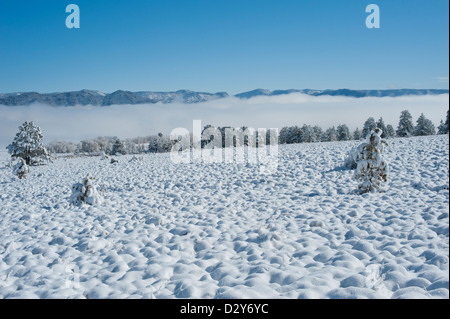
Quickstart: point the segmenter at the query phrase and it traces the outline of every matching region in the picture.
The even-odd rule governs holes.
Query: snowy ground
[[[122,156],[117,164],[98,158],[57,159],[53,164],[33,168],[27,179],[19,181],[1,161],[0,168],[0,298],[449,298],[449,139],[446,135],[429,137],[391,140],[385,151],[391,170],[390,187],[385,193],[358,195],[352,192],[358,186],[352,177],[354,172],[340,167],[355,142],[345,142],[280,146],[279,168],[276,174],[268,176],[258,174],[257,166],[224,164],[199,165],[173,164],[167,154],[142,155],[142,160],[132,161],[133,156]],[[89,171],[95,176],[105,202],[99,207],[74,207],[69,205],[72,184],[82,181]]]

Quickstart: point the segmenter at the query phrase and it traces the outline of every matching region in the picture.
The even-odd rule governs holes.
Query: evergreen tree
[[[445,123],[441,120],[440,124],[438,128],[438,134],[449,134],[449,111],[447,111],[447,115]]]
[[[408,137],[413,135],[414,133],[414,126],[412,121],[412,117],[408,110],[405,110],[401,112],[398,128],[396,133],[398,137]]]
[[[388,181],[388,174],[389,170],[387,164],[383,158],[382,154],[383,148],[383,144],[387,144],[380,136],[382,131],[377,128],[368,135],[365,143],[361,144],[358,148],[359,152],[354,160],[357,164],[355,174],[355,178],[360,181],[359,189],[363,193],[376,191],[382,187],[382,185]]]
[[[26,121],[19,127],[19,131],[16,135],[12,143],[6,147],[12,158],[22,158],[25,162],[26,165],[33,165],[42,164],[44,160],[50,160],[49,154],[47,150],[43,145],[43,135],[40,128],[34,125],[32,121],[30,122]]]
[[[338,140],[337,136],[337,132],[334,126],[332,127],[327,129],[324,133],[322,137],[322,141],[328,142],[332,141],[336,141]]]
[[[386,136],[387,128],[382,117],[380,117],[380,119],[376,122],[377,128],[378,128],[382,131],[381,138],[385,138]]]
[[[321,141],[321,137],[323,134],[323,130],[318,126],[316,125],[312,127],[312,129],[314,137],[314,142],[319,142]]]
[[[351,136],[350,131],[347,125],[343,124],[342,124],[337,127],[337,137],[339,141],[347,141],[351,139]]]
[[[377,128],[377,125],[373,117],[369,117],[364,124],[362,131],[362,138],[366,138],[369,133]]]
[[[289,136],[290,136],[289,127],[284,127],[280,130],[279,139],[279,144],[288,144]]]
[[[353,139],[356,140],[360,140],[362,137],[362,131],[358,128],[356,128],[353,134]]]
[[[386,135],[385,133],[386,138],[391,138],[395,137],[396,134],[394,129],[392,125],[388,124],[386,127]]]
[[[302,126],[301,131],[301,142],[304,143],[310,143],[315,141],[314,133],[312,128],[310,125],[306,125],[306,124]]]
[[[417,124],[414,130],[414,135],[416,136],[420,136],[435,135],[436,133],[435,127],[433,123],[428,119],[425,117],[423,113],[422,113],[418,119]]]
[[[292,128],[291,143],[301,143],[302,141],[302,132],[300,127],[299,126],[295,126]]]
[[[157,153],[158,149],[158,136],[151,136],[149,137],[148,138],[148,152],[151,153]]]
[[[113,145],[111,150],[110,155],[123,155],[125,154],[124,145],[120,140],[121,139],[116,139],[116,140]]]

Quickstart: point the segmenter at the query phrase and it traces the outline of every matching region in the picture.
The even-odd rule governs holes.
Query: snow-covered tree
[[[45,161],[51,160],[50,159],[49,153],[43,144],[43,135],[41,131],[40,127],[34,125],[32,121],[30,122],[26,121],[19,127],[19,131],[16,135],[12,143],[6,147],[12,158],[20,158],[24,159],[26,165],[36,165],[41,164]]]
[[[280,130],[279,139],[279,144],[290,144],[290,139],[292,134],[291,129],[291,127],[284,127]]]
[[[125,155],[124,144],[120,139],[116,139],[116,140],[113,145],[111,150],[110,155]]]
[[[353,139],[356,140],[360,140],[362,137],[362,131],[358,128],[357,127],[353,133]]]
[[[316,142],[320,142],[321,140],[322,134],[323,136],[323,132],[322,128],[316,125],[312,127],[313,132],[314,136],[314,141]]]
[[[414,133],[414,126],[412,121],[412,117],[409,111],[405,110],[401,112],[399,123],[396,134],[399,137],[408,137],[413,135]]]
[[[442,119],[438,128],[438,134],[449,134],[449,111],[447,111],[447,115],[446,120],[447,121],[443,122]]]
[[[365,143],[361,144],[358,148],[360,151],[356,158],[357,166],[354,177],[360,182],[359,188],[362,193],[378,191],[384,183],[388,182],[388,166],[382,155],[383,148],[383,144],[388,145],[380,136],[382,132],[378,128],[368,134],[368,135]]]
[[[385,136],[387,138],[394,138],[396,134],[394,129],[392,125],[388,124],[386,127],[386,131]]]
[[[313,128],[309,125],[304,124],[301,129],[301,142],[304,143],[310,143],[315,142],[315,135],[313,131]]]
[[[75,206],[81,206],[85,204],[97,206],[95,205],[101,205],[103,201],[103,197],[98,193],[95,183],[95,178],[89,175],[81,183],[77,183],[72,186],[72,194],[70,199],[70,203]]]
[[[436,134],[436,130],[434,125],[430,120],[425,117],[423,113],[422,113],[418,119],[417,124],[414,130],[414,135],[417,136],[421,136],[434,135]]]
[[[95,141],[90,139],[88,140],[83,140],[81,141],[80,152],[89,153],[96,153],[100,151],[100,149],[99,144]]]
[[[322,137],[322,141],[326,142],[333,141],[338,141],[337,132],[334,126],[332,127],[327,129],[324,133]]]
[[[351,139],[351,136],[350,131],[347,125],[343,124],[342,124],[337,127],[337,137],[339,141],[347,141]]]
[[[292,134],[290,140],[291,143],[301,143],[302,141],[302,132],[300,127],[298,126],[293,126],[291,130]]]
[[[148,139],[148,152],[151,153],[157,153],[158,151],[158,147],[159,141],[157,140],[161,139],[157,136],[150,136]]]
[[[158,146],[158,152],[161,153],[166,153],[171,151],[173,143],[172,142],[170,139],[170,136],[160,136],[160,142]]]
[[[385,138],[386,136],[387,128],[382,117],[380,117],[380,119],[376,122],[377,128],[378,128],[383,132],[381,136],[381,138]]]
[[[366,121],[363,126],[362,133],[362,137],[365,138],[369,133],[377,128],[377,125],[373,117],[369,117]]]

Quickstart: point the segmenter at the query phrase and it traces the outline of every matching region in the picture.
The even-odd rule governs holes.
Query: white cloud
[[[290,95],[256,97],[248,100],[241,100],[233,97],[197,104],[184,104],[180,103],[139,105],[119,105],[107,107],[55,107],[40,105],[9,107],[0,106],[0,145],[2,149],[11,142],[17,131],[18,126],[26,120],[32,120],[42,128],[46,143],[55,140],[79,141],[86,138],[93,138],[99,136],[116,136],[123,138],[152,135],[161,132],[168,135],[175,127],[184,127],[192,131],[192,120],[202,120],[202,125],[211,124],[215,126],[247,126],[257,128],[281,128],[285,126],[309,124],[327,128],[333,125],[346,124],[352,129],[362,126],[365,120],[371,116],[377,119],[382,116],[387,124],[397,126],[400,112],[406,109],[410,111],[415,121],[422,112],[437,125],[445,117],[449,102],[449,95],[408,96],[391,98],[355,98],[324,96],[316,97],[300,94],[288,94]]]
[[[447,76],[445,77],[439,77],[435,78],[439,81],[437,82],[444,83],[448,83],[449,81],[449,77]]]

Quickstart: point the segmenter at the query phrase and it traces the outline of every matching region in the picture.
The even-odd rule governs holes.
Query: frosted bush
[[[357,165],[357,160],[363,149],[367,144],[366,141],[358,146],[352,149],[347,157],[344,161],[344,167],[351,169],[356,169]]]
[[[356,164],[355,178],[360,182],[359,188],[362,193],[378,191],[382,186],[382,185],[388,181],[388,166],[382,155],[383,147],[388,144],[380,137],[382,133],[381,129],[376,129],[367,135],[366,142],[362,144],[358,147],[359,152],[356,156],[355,160]]]
[[[18,162],[14,165],[13,170],[13,174],[17,175],[19,179],[26,178],[26,174],[29,173],[29,167],[26,163],[26,162],[23,158],[19,158]]]
[[[81,206],[85,204],[96,206],[101,205],[103,201],[102,196],[98,192],[96,187],[94,183],[95,182],[95,178],[91,176],[87,176],[82,183],[77,183],[72,186],[72,194],[70,200],[71,204],[77,206]]]

